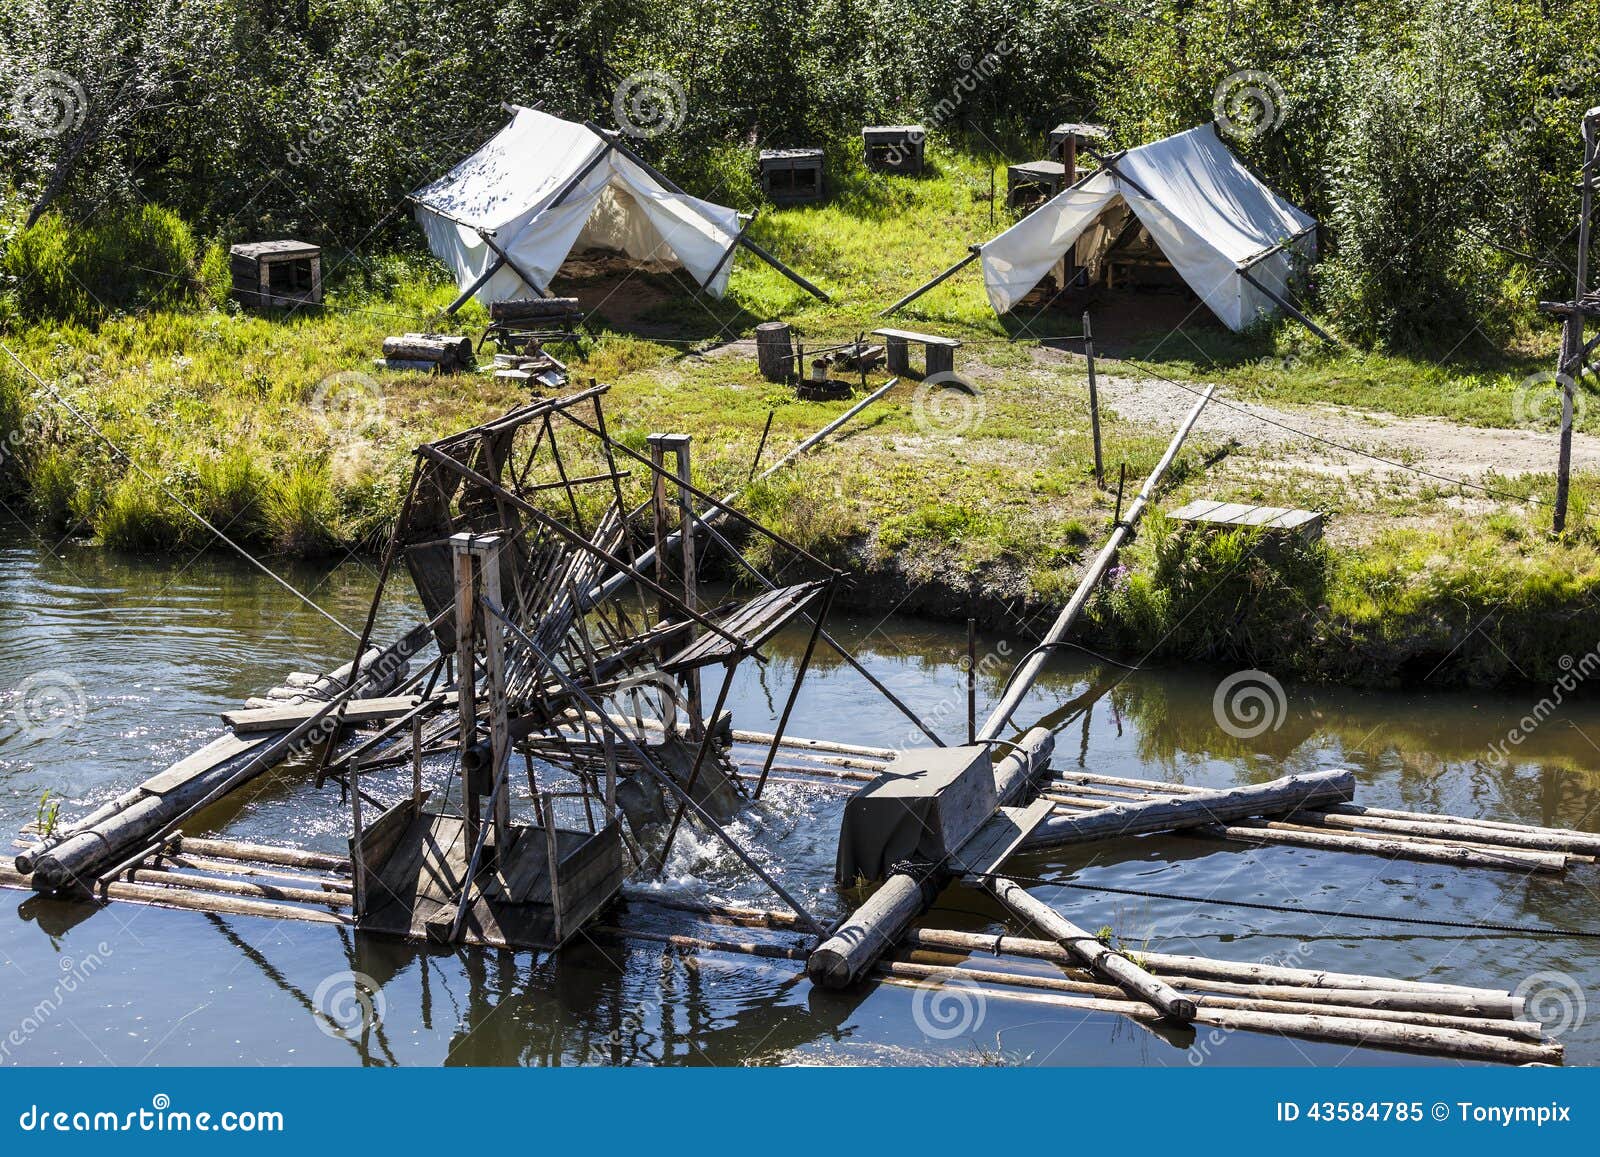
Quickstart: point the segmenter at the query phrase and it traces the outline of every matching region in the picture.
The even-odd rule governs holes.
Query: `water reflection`
[[[943,1040],[916,1027],[914,990],[889,986],[838,995],[811,989],[797,963],[703,953],[596,933],[554,955],[428,949],[333,928],[122,906],[106,909],[0,892],[0,1027],[27,1022],[63,970],[103,941],[111,951],[88,985],[0,1059],[14,1063],[479,1065],[872,1063],[1185,1064],[1404,1063],[1401,1057],[1233,1033],[1222,1045],[1116,1018],[994,1000],[971,1030]],[[66,816],[135,784],[216,730],[216,714],[296,669],[326,669],[348,659],[346,641],[260,576],[220,558],[153,564],[71,544],[54,556],[31,544],[0,549],[0,695],[31,673],[70,661],[89,704],[82,723],[47,740],[0,733],[0,822],[16,832],[47,787],[67,796]],[[1600,810],[1600,711],[1569,705],[1529,733],[1506,764],[1489,757],[1540,694],[1394,694],[1286,686],[1280,725],[1243,740],[1218,725],[1212,700],[1226,671],[1135,671],[1061,652],[1015,719],[1057,730],[1056,765],[1115,775],[1223,786],[1333,765],[1356,769],[1364,803],[1596,830]],[[1250,960],[1291,955],[1305,965],[1507,988],[1541,970],[1600,976],[1597,942],[1403,928],[1359,919],[1362,913],[1573,927],[1593,926],[1594,866],[1537,878],[1320,852],[1155,837],[1019,859],[1016,872],[1065,882],[1350,911],[1346,920],[1065,889],[1051,901],[1076,922],[1167,949]],[[965,631],[957,626],[845,613],[832,626],[894,691],[953,740],[965,735]],[[785,786],[742,821],[741,838],[807,902],[830,916],[843,910],[831,881],[841,795]],[[916,742],[916,732],[842,663],[818,651],[790,731],[891,747]],[[346,820],[334,793],[315,793],[288,767],[250,805],[206,817],[253,837],[340,848]],[[773,900],[707,842],[688,841],[664,888],[692,896],[775,907]],[[769,729],[806,636],[783,634],[729,696],[737,727]],[[371,590],[364,565],[307,567],[294,578],[343,619],[359,619]],[[348,973],[370,978],[382,1015],[332,1033],[318,994]],[[952,886],[933,916],[944,927],[997,933],[1003,916],[982,893]],[[631,902],[607,919],[626,928],[681,932],[684,921],[647,903]],[[1569,1063],[1600,1062],[1600,1024],[1583,1022],[1566,1035]],[[985,633],[979,652],[1021,656],[1036,640],[1024,630]],[[998,698],[1011,662],[979,666],[979,714]],[[415,611],[398,595],[383,608],[386,635],[413,621]]]

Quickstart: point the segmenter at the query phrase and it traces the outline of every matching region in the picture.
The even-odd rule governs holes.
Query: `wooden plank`
[[[963,342],[957,339],[892,328],[882,328],[871,331],[873,335],[919,343],[925,345],[933,345],[952,349],[959,348]]]
[[[1039,799],[1024,807],[1001,807],[993,818],[957,851],[952,859],[952,865],[958,872],[987,874],[999,868],[1052,812],[1054,806],[1049,799]]]
[[[226,762],[266,742],[268,736],[264,735],[242,740],[237,734],[224,734],[200,749],[190,754],[141,784],[141,789],[153,795],[163,795]]]
[[[306,721],[327,707],[327,702],[318,701],[280,707],[252,709],[224,712],[220,718],[237,735],[284,730]],[[351,700],[343,714],[344,724],[351,725],[392,719],[402,716],[425,703],[421,696],[399,696]],[[455,703],[455,692],[449,692],[434,697],[440,708]]]

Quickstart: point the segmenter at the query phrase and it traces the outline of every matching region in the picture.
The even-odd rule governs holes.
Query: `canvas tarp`
[[[1104,227],[1103,217],[1124,205],[1136,215],[1175,270],[1224,324],[1237,331],[1276,307],[1272,301],[1238,274],[1238,265],[1314,226],[1314,220],[1255,178],[1207,125],[1128,151],[1080,184],[1067,189],[981,247],[981,263],[990,302],[998,313],[1006,313],[1072,250],[1078,264],[1094,264],[1116,233]],[[1314,231],[1249,268],[1250,275],[1282,297],[1292,270],[1292,252],[1314,256]]]
[[[683,268],[716,298],[725,292],[732,263],[722,258],[737,239],[740,226],[737,211],[667,188],[588,126],[520,107],[509,125],[450,172],[413,194],[417,217],[433,252],[451,268],[461,289],[469,288],[497,260],[496,245],[510,261],[475,292],[484,302],[533,297],[523,274],[545,289],[572,250],[594,246],[615,249],[640,262]],[[580,183],[556,203],[564,188],[581,175]]]

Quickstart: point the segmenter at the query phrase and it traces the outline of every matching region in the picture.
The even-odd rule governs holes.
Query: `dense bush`
[[[175,213],[152,204],[127,211],[108,211],[75,225],[58,213],[49,213],[13,239],[4,256],[4,268],[15,302],[24,316],[93,321],[115,312],[178,307],[214,299],[217,292],[227,293],[215,252],[208,254],[204,265],[191,229]],[[226,269],[225,250],[220,258],[223,273]]]
[[[1231,143],[1278,188],[1322,220],[1329,263],[1321,307],[1358,338],[1388,345],[1432,344],[1505,318],[1508,293],[1522,303],[1565,288],[1580,114],[1600,97],[1600,56],[1591,48],[1600,0],[1553,5],[1531,0],[1150,0],[1139,5],[1063,4],[1050,0],[641,0],[510,0],[489,6],[399,0],[321,0],[285,5],[253,0],[10,0],[0,10],[0,163],[25,205],[56,204],[73,221],[150,200],[172,207],[204,235],[292,235],[367,252],[417,242],[404,199],[503,125],[503,100],[615,125],[618,96],[645,75],[667,99],[666,131],[633,142],[697,192],[749,208],[754,147],[824,143],[841,150],[867,121],[918,120],[977,151],[1037,155],[1040,131],[1061,118],[1102,120],[1126,147],[1210,120],[1222,95],[1256,75],[1272,104],[1263,131],[1238,134]]]

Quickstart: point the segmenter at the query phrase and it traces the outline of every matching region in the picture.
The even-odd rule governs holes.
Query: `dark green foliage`
[[[18,307],[24,315],[42,319],[96,320],[120,311],[171,308],[193,304],[203,296],[197,243],[187,225],[175,213],[150,204],[127,211],[107,211],[77,225],[52,212],[15,238],[4,253],[4,270]],[[210,276],[217,276],[213,257]]]
[[[824,144],[839,158],[855,148],[863,123],[916,120],[968,151],[1014,160],[1041,154],[1043,131],[1061,119],[1104,121],[1124,147],[1210,121],[1222,95],[1254,86],[1273,102],[1262,128],[1229,141],[1272,184],[1322,221],[1326,262],[1309,298],[1348,337],[1388,347],[1453,347],[1469,332],[1497,339],[1531,318],[1530,301],[1568,291],[1578,117],[1600,94],[1600,57],[1592,48],[1600,0],[1554,5],[1526,0],[1158,0],[1129,6],[1024,0],[514,0],[488,5],[390,0],[324,0],[294,7],[251,0],[14,0],[0,8],[0,109],[54,110],[39,93],[65,94],[69,107],[50,132],[30,131],[26,117],[0,118],[0,166],[22,207],[50,203],[75,222],[153,201],[173,208],[203,236],[229,240],[291,235],[363,254],[422,247],[404,196],[475,148],[505,122],[504,101],[613,126],[638,76],[656,76],[667,130],[632,142],[695,193],[748,209],[757,205],[755,148]],[[79,314],[68,285],[46,289]],[[214,301],[217,267],[210,263],[203,279]],[[26,241],[46,255],[48,235]]]

